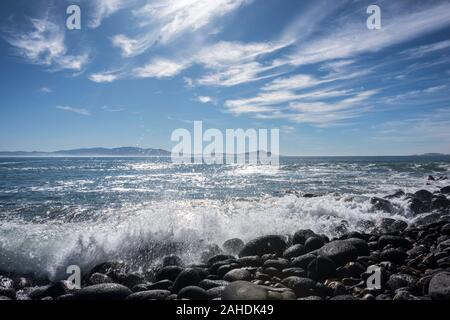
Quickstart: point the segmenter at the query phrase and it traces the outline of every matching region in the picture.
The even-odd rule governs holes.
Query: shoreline
[[[226,241],[221,248],[212,245],[209,252],[202,252],[203,261],[186,267],[180,257],[169,255],[163,258],[161,265],[141,273],[129,272],[125,264],[115,261],[99,264],[81,278],[81,289],[74,289],[68,280],[53,282],[32,276],[0,272],[0,300],[175,300],[179,299],[200,300],[409,300],[450,300],[450,185],[434,193],[424,190],[411,194],[400,192],[380,198],[372,198],[371,202],[376,210],[389,210],[390,199],[402,197],[409,200],[411,209],[418,217],[414,223],[409,225],[405,221],[383,218],[379,225],[367,225],[367,232],[343,231],[341,236],[332,239],[309,230],[300,230],[290,235],[268,235],[256,238],[246,243],[237,238]],[[368,288],[368,281],[372,281],[373,286]]]

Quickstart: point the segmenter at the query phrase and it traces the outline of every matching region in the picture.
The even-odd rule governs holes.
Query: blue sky
[[[291,155],[398,155],[432,152],[450,152],[450,1],[350,1],[244,0],[98,0],[83,1],[2,0],[0,6],[0,150],[36,150],[47,151],[72,148],[134,146],[172,149],[174,144],[169,139],[175,128],[192,128],[194,120],[203,120],[205,128],[280,128],[280,153]],[[81,6],[82,30],[66,30],[66,6],[75,3]],[[367,8],[371,3],[381,7],[382,25],[380,31],[366,28]]]

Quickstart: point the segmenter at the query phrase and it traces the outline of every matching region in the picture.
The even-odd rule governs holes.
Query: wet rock
[[[172,290],[173,293],[177,293],[183,288],[189,286],[195,286],[199,284],[202,279],[199,274],[198,270],[197,270],[193,268],[187,268],[181,272],[175,280],[173,285]]]
[[[380,211],[391,213],[395,212],[394,211],[394,207],[390,202],[389,200],[374,197],[370,199],[370,203],[372,204],[372,208],[375,210]]]
[[[172,266],[183,266],[183,262],[181,258],[175,255],[168,255],[163,258],[162,263],[163,267]]]
[[[306,277],[307,274],[305,270],[301,268],[292,267],[294,268],[289,268],[283,269],[281,274],[281,278],[286,278],[292,276],[302,277]]]
[[[212,300],[213,299],[222,298],[223,293],[226,287],[227,286],[219,286],[221,287],[216,287],[209,289],[206,291],[208,298],[208,299]]]
[[[195,286],[189,286],[180,290],[178,294],[178,299],[200,300],[206,300],[209,298],[207,292],[202,288]]]
[[[356,248],[358,252],[358,256],[366,256],[370,255],[370,251],[368,243],[366,241],[359,238],[350,238],[346,240],[344,240],[350,243]]]
[[[263,261],[261,257],[257,256],[245,256],[247,257],[242,257],[237,260],[237,262],[246,267],[258,267],[262,265],[263,263]]]
[[[353,295],[339,295],[334,297],[333,297],[329,300],[358,300],[357,298],[352,296]]]
[[[46,292],[49,287],[49,285],[45,286],[41,286],[33,287],[26,288],[25,293],[33,300],[39,300],[47,296],[46,293]]]
[[[170,265],[172,266],[168,266],[164,267],[158,271],[155,275],[155,281],[167,280],[174,281],[183,270],[183,268],[178,266]]]
[[[268,235],[270,236],[265,236],[257,238],[247,243],[239,253],[239,257],[250,256],[261,256],[265,254],[274,254],[281,255],[285,251],[287,246],[286,242],[282,236],[274,235]]]
[[[428,289],[429,294],[433,300],[450,300],[450,272],[442,272],[433,276],[430,281]]]
[[[252,276],[250,272],[245,269],[236,269],[229,271],[223,278],[223,280],[230,282],[241,281],[250,281],[252,278]]]
[[[413,248],[412,247],[412,242],[407,239],[403,237],[397,236],[384,235],[379,238],[378,242],[379,248],[383,248],[388,245],[391,245],[396,248],[401,247],[407,249]]]
[[[412,198],[410,201],[409,207],[411,211],[415,214],[419,214],[423,213],[428,212],[430,208],[427,204],[416,198]]]
[[[13,288],[8,288],[0,287],[0,296],[2,297],[6,297],[12,300],[15,300],[16,298],[16,290]]]
[[[403,251],[399,249],[388,249],[383,251],[380,255],[380,259],[383,261],[389,261],[398,264],[402,264],[407,257],[407,254]]]
[[[450,194],[450,186],[445,186],[447,187],[444,187],[440,189],[440,193],[445,194]]]
[[[445,209],[449,207],[450,207],[450,200],[448,200],[446,196],[442,195],[440,195],[433,198],[431,202],[431,210],[436,210]]]
[[[74,292],[75,299],[80,300],[123,300],[127,297],[132,294],[131,290],[125,286],[119,284],[111,283],[101,284],[86,287]]]
[[[450,236],[450,223],[447,223],[449,224],[444,224],[446,225],[442,226],[441,231],[440,229],[441,234]]]
[[[425,203],[427,203],[431,202],[432,196],[433,196],[432,193],[426,190],[419,190],[413,194],[413,197],[420,200],[421,201]]]
[[[145,291],[134,293],[130,295],[125,300],[134,301],[157,300],[166,300],[170,296],[171,292],[167,290],[148,290],[150,291]]]
[[[229,253],[234,255],[239,253],[241,251],[245,244],[244,243],[241,239],[237,238],[232,238],[234,239],[230,239],[224,242],[222,246],[225,252]]]
[[[317,281],[325,280],[326,279],[334,274],[336,270],[336,265],[333,260],[327,257],[319,256],[310,262],[307,268],[307,273],[308,277]]]
[[[306,254],[299,257],[295,258],[291,261],[291,266],[301,268],[306,270],[310,262],[316,258],[316,255],[312,254]]]
[[[346,288],[344,284],[342,282],[338,281],[332,281],[326,284],[327,288],[330,290],[332,296],[336,296],[343,295],[346,293]]]
[[[345,269],[348,271],[348,275],[352,277],[359,278],[366,270],[367,269],[363,267],[361,263],[357,262],[350,262],[345,265]]]
[[[224,290],[222,294],[222,299],[225,300],[267,300],[268,296],[268,292],[263,288],[250,282],[242,281],[236,281],[227,286]]]
[[[168,290],[173,286],[173,282],[169,280],[162,280],[157,282],[146,286],[147,288],[147,290],[142,290],[144,291],[157,290]],[[135,291],[134,289],[133,291]]]
[[[295,244],[284,251],[283,256],[284,258],[289,259],[297,257],[302,255],[306,253],[305,251],[305,247],[301,244]]]
[[[405,291],[399,291],[398,294],[397,292],[393,298],[394,301],[405,301],[420,300],[420,299],[410,293],[411,292]]]
[[[94,285],[106,283],[113,283],[113,281],[111,278],[104,274],[98,273],[93,273],[89,278],[88,282],[89,282],[90,285]]]
[[[358,256],[358,251],[352,243],[348,241],[344,240],[337,240],[326,244],[316,252],[320,255],[329,258],[334,261],[338,265],[343,265],[350,261],[354,261]]]
[[[289,264],[288,260],[279,258],[281,259],[270,259],[265,261],[263,265],[264,268],[274,268],[280,270],[282,270],[288,267],[289,265]]]
[[[297,297],[304,297],[308,296],[313,295],[315,286],[316,286],[316,282],[308,278],[306,278],[291,276],[293,277],[288,277],[282,280],[281,283],[294,291]]]
[[[316,235],[312,230],[308,229],[303,229],[305,230],[300,230],[295,233],[293,237],[293,244],[304,244],[308,238],[316,236]]]
[[[210,266],[211,266],[219,262],[227,261],[228,263],[234,260],[235,260],[234,256],[228,255],[221,254],[214,256],[210,258],[207,262],[207,265]]]
[[[323,300],[323,298],[319,296],[310,296],[306,297],[300,298],[297,300],[308,301],[319,301]]]
[[[325,243],[322,238],[317,237],[313,236],[314,237],[310,237],[305,241],[305,245],[304,245],[306,252],[304,253],[308,253],[310,252],[321,248]]]
[[[391,290],[395,292],[397,290],[401,288],[413,288],[418,280],[418,278],[407,274],[394,274],[390,276],[388,282],[387,280],[387,285]]]

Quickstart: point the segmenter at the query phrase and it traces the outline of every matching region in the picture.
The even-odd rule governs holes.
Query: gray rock
[[[296,244],[286,249],[287,250],[283,253],[283,257],[287,259],[289,259],[297,257],[302,255],[306,253],[305,251],[305,247],[301,244]]]
[[[281,255],[285,251],[287,246],[286,242],[283,237],[276,235],[269,235],[267,236],[259,237],[247,243],[242,249],[239,254],[239,257],[250,256],[261,256],[265,254],[274,254]]]
[[[304,229],[306,230],[300,230],[295,233],[293,237],[293,244],[304,244],[308,238],[316,236],[316,235],[313,231],[309,229]]]
[[[189,286],[180,290],[178,294],[178,299],[200,300],[208,300],[209,298],[207,292],[203,289],[199,287],[195,286]]]
[[[223,277],[223,280],[230,282],[241,281],[249,281],[252,279],[252,275],[248,270],[244,269],[234,269],[230,271]]]
[[[127,300],[133,301],[154,300],[166,300],[170,296],[171,292],[167,290],[148,290],[150,291],[145,291],[134,293],[130,295],[125,299]]]
[[[348,262],[356,260],[358,256],[358,251],[356,247],[350,242],[345,240],[337,240],[326,244],[321,248],[317,252],[317,254],[331,259],[338,265],[343,265]]]
[[[106,283],[113,283],[113,280],[109,277],[106,275],[99,273],[93,273],[89,278],[89,283],[92,285],[94,285]]]
[[[292,276],[286,278],[281,281],[282,284],[291,289],[294,291],[297,297],[304,297],[312,295],[315,287],[316,286],[316,282],[308,278],[305,278]]]
[[[113,283],[106,284],[100,284],[86,287],[79,290],[74,293],[75,299],[80,300],[123,300],[127,297],[132,294],[132,291],[128,288],[122,285]]]
[[[224,242],[222,246],[225,252],[229,253],[230,254],[237,254],[241,251],[245,244],[241,239],[237,238],[233,238]]]
[[[442,272],[433,276],[429,284],[428,290],[429,294],[433,300],[450,300],[450,272]]]
[[[236,281],[227,286],[224,290],[222,296],[222,300],[268,300],[268,294],[267,290],[261,287],[250,282],[242,281]]]
[[[199,271],[193,268],[187,268],[181,272],[175,280],[173,285],[172,290],[173,293],[177,293],[183,288],[189,286],[195,286],[199,284],[201,280],[203,280],[200,276]]]
[[[393,291],[395,291],[401,288],[413,288],[418,280],[418,278],[411,275],[405,274],[394,274],[390,276],[388,281],[387,282],[387,286]]]

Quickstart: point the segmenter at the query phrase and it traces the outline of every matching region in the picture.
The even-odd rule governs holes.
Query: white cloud
[[[421,57],[429,53],[432,53],[438,51],[444,50],[450,48],[450,40],[446,40],[446,41],[437,42],[432,44],[420,46],[420,47],[409,49],[403,52],[403,54],[405,54],[409,56],[414,58]]]
[[[22,56],[31,63],[41,65],[45,65],[57,69],[65,69],[79,71],[89,62],[89,55],[85,53],[80,55],[71,55],[67,53],[68,50],[65,44],[65,37],[64,30],[56,24],[44,19],[28,19],[31,25],[31,29],[27,31],[9,31],[6,40],[17,50],[18,54]]]
[[[113,37],[113,44],[122,50],[122,54],[127,57],[138,55],[144,52],[149,48],[157,43],[166,44],[186,33],[192,33],[210,24],[217,18],[222,17],[244,5],[251,2],[251,0],[217,0],[213,1],[209,0],[154,0],[143,7],[134,11],[135,16],[141,21],[140,26],[147,30],[136,37],[131,37],[120,34]]]
[[[94,82],[101,83],[110,83],[118,79],[118,76],[113,74],[101,73],[97,73],[95,74],[91,74],[89,77],[90,80]]]
[[[294,90],[307,88],[316,86],[324,82],[321,81],[312,76],[303,74],[299,74],[290,77],[280,78],[276,79],[270,83],[263,87],[263,90],[269,91],[282,90]]]
[[[110,107],[105,105],[105,106],[102,107],[103,110],[107,112],[120,112],[124,111],[124,109],[115,107]]]
[[[126,6],[133,1],[127,0],[91,0],[94,7],[92,11],[93,15],[92,19],[88,22],[89,27],[94,28],[99,27],[104,19],[107,18],[116,12],[126,7]]]
[[[179,63],[175,61],[163,58],[155,58],[148,64],[142,67],[137,68],[133,69],[132,73],[134,77],[141,78],[163,78],[175,76],[187,67],[187,65]]]
[[[76,108],[68,106],[56,106],[56,109],[64,111],[71,112],[86,116],[90,116],[91,114],[88,110],[80,108]]]
[[[418,37],[430,32],[438,30],[450,25],[450,3],[443,3],[437,6],[426,8],[417,12],[406,14],[401,14],[393,18],[384,20],[385,22],[380,30],[371,30],[361,27],[360,23],[348,24],[344,26],[336,26],[337,31],[328,33],[323,37],[314,40],[301,46],[299,50],[289,58],[289,62],[295,65],[311,64],[338,59],[348,59],[369,52],[376,52],[393,45],[402,43]]]
[[[53,93],[53,89],[49,88],[51,87],[44,86],[42,87],[38,90],[42,93],[49,94],[49,93]]]
[[[204,104],[213,102],[214,101],[211,97],[207,96],[199,96],[195,99],[199,102]]]

